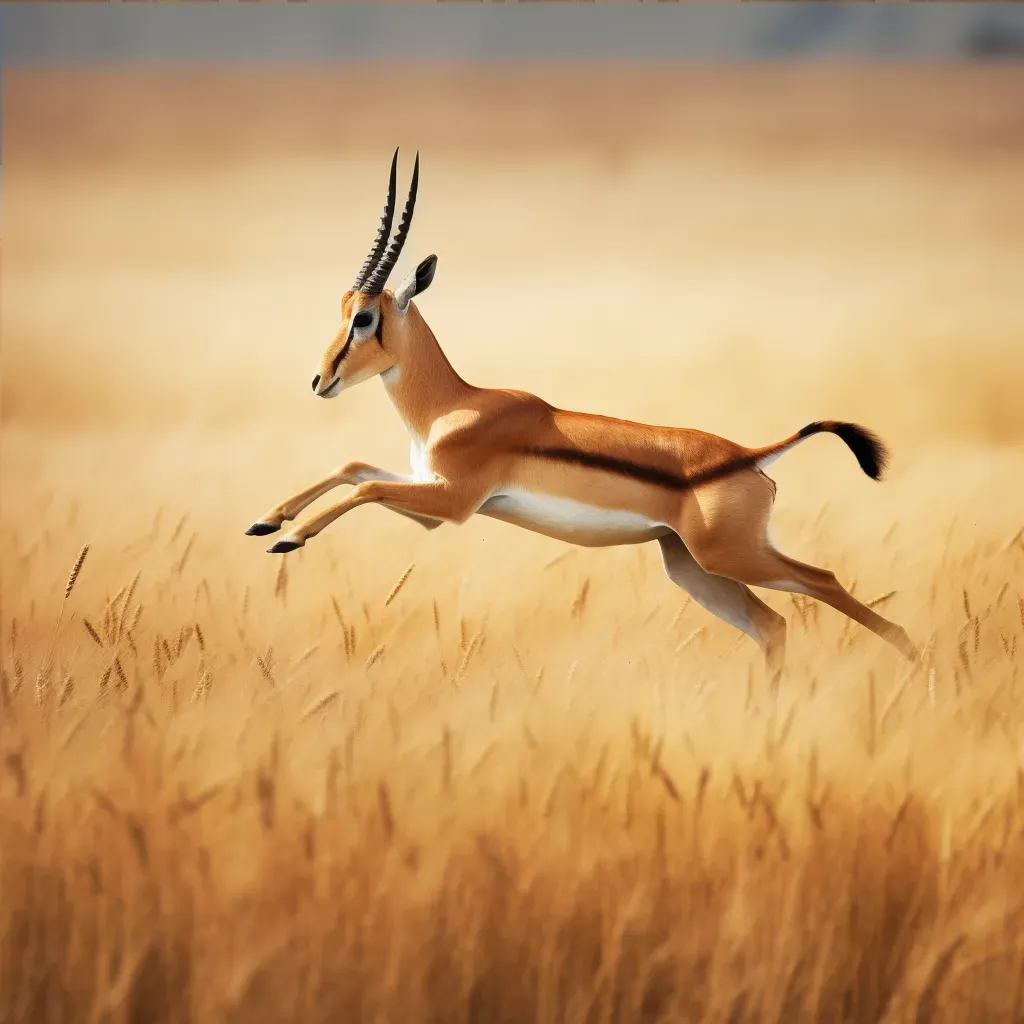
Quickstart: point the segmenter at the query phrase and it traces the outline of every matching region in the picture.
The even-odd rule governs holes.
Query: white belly
[[[519,490],[510,490],[490,497],[479,509],[478,513],[517,525],[554,538],[585,546],[602,546],[649,541],[668,532],[668,527],[636,512],[602,508],[556,496]]]

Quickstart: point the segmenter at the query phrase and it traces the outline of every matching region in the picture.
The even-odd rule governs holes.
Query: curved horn
[[[376,295],[380,294],[404,246],[411,222],[415,205],[418,185],[419,155],[417,151],[410,188],[402,217],[394,238],[385,255],[377,265],[366,284],[361,289],[365,294]]]
[[[353,290],[361,290],[369,273],[373,270],[384,252],[389,239],[395,210],[397,163],[399,151],[396,147],[390,173],[389,189],[384,211],[372,249],[361,268],[353,286]]]

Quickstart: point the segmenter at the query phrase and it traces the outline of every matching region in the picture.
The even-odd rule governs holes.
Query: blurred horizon
[[[866,57],[888,59],[1020,59],[1024,54],[1024,12],[1020,5],[1000,3],[843,4],[772,3],[768,4],[424,4],[156,4],[130,5],[99,3],[52,4],[6,3],[0,13],[3,65],[17,68],[50,63],[189,62],[298,62],[436,60],[691,60],[732,61]]]

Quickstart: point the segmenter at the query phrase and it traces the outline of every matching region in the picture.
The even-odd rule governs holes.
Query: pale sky
[[[673,60],[977,58],[983,56],[1024,57],[1024,5],[1001,3],[806,4],[536,3],[345,4],[212,2],[191,4],[137,3],[6,3],[0,6],[0,54],[7,67],[50,63],[317,62],[394,59],[450,60],[585,59]]]

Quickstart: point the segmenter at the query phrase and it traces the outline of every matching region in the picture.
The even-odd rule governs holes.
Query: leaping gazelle
[[[879,480],[888,454],[873,433],[853,423],[817,421],[775,444],[752,449],[700,430],[657,426],[559,409],[526,392],[471,386],[456,373],[412,299],[430,286],[438,258],[428,255],[395,291],[383,289],[407,239],[416,200],[419,171],[418,153],[402,218],[389,247],[396,200],[396,149],[385,208],[375,242],[351,289],[342,296],[342,327],[326,349],[311,385],[316,396],[333,399],[348,387],[378,375],[411,437],[411,474],[401,475],[359,462],[347,463],[319,482],[274,506],[245,532],[258,536],[272,533],[338,484],[356,485],[345,499],[301,523],[267,549],[273,554],[296,550],[346,512],[373,501],[432,529],[446,522],[461,524],[478,513],[581,546],[604,546],[659,541],[667,575],[706,609],[750,636],[760,645],[774,676],[784,664],[786,620],[753,595],[749,585],[816,597],[875,632],[914,662],[918,653],[904,630],[852,597],[831,572],[794,560],[773,549],[766,532],[776,488],[763,467],[812,435],[829,431],[845,442],[868,477]]]

